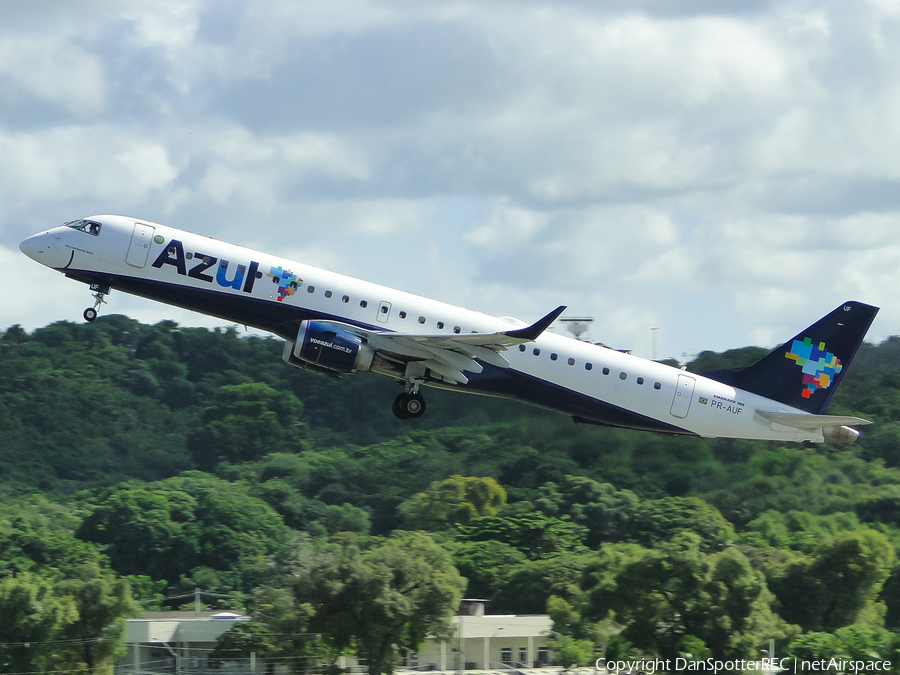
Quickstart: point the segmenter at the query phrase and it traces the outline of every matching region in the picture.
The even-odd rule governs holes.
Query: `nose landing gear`
[[[98,315],[98,310],[101,304],[106,304],[105,297],[110,291],[109,286],[103,286],[99,284],[91,284],[90,289],[96,292],[92,295],[95,301],[93,307],[90,307],[84,310],[83,315],[84,319],[88,322],[94,321]]]

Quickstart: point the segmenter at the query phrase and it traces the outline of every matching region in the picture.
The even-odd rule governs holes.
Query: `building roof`
[[[236,618],[249,618],[242,612],[238,610],[220,610],[182,611],[171,611],[147,612],[142,616],[131,620],[142,621],[190,621],[233,620]],[[226,619],[223,615],[234,615]],[[218,616],[222,618],[214,618]]]

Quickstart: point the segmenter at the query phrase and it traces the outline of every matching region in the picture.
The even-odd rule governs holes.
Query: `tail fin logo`
[[[820,389],[827,389],[831,384],[835,376],[841,372],[843,365],[836,355],[827,350],[824,341],[814,345],[809,337],[802,340],[794,340],[790,351],[786,353],[785,357],[794,361],[801,367],[803,374],[802,382],[805,389],[800,393],[803,398],[809,399],[813,393]]]

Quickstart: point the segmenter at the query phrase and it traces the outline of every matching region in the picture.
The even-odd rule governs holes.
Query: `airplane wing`
[[[757,414],[771,422],[803,430],[809,430],[832,427],[867,425],[873,422],[858,417],[848,416],[818,415],[814,414],[773,412],[757,410]]]
[[[567,307],[560,306],[530,326],[522,328],[492,333],[444,334],[419,334],[378,332],[339,324],[340,329],[351,332],[361,337],[377,352],[401,362],[419,361],[422,369],[427,368],[443,377],[445,381],[464,384],[469,381],[463,372],[481,373],[483,368],[475,359],[500,368],[509,368],[509,363],[500,353],[510,346],[532,341],[545,331]]]

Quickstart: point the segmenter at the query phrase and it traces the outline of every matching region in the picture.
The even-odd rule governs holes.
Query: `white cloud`
[[[167,149],[160,145],[139,139],[128,129],[102,126],[84,127],[71,126],[54,128],[31,133],[0,133],[0,155],[5,159],[0,166],[0,198],[9,206],[27,208],[36,202],[49,200],[62,201],[89,197],[96,200],[143,200],[151,190],[166,186],[177,177],[178,171],[169,160]]]
[[[293,170],[305,173],[319,171],[330,177],[343,180],[351,179],[364,180],[370,177],[370,170],[362,152],[334,134],[323,134],[301,133],[274,141],[284,158]]]
[[[5,37],[0,43],[0,86],[8,97],[15,99],[27,95],[63,108],[78,118],[87,117],[103,109],[106,102],[106,91],[104,69],[100,60],[76,41],[70,39],[60,40],[54,37],[30,34]],[[19,100],[20,105],[26,102]]]
[[[534,237],[546,227],[548,218],[546,214],[511,205],[504,200],[493,207],[484,224],[464,235],[463,239],[469,243],[486,250],[491,255],[506,256],[511,251],[524,245],[531,244]]]
[[[900,129],[895,120],[900,100],[900,6],[890,0],[762,3],[740,13],[695,2],[660,11],[661,3],[507,2],[328,1],[252,3],[245,0],[152,3],[77,0],[63,5],[0,5],[0,223],[4,263],[14,265],[17,241],[46,223],[95,212],[127,212],[309,260],[314,264],[428,293],[478,309],[533,319],[562,301],[598,319],[592,333],[609,344],[643,348],[653,324],[672,352],[776,342],[796,327],[800,307],[823,313],[849,297],[883,305],[872,338],[900,332],[897,226],[900,215]],[[83,300],[74,311],[65,303],[6,304],[0,318],[80,316]],[[46,287],[62,296],[82,289],[47,271]],[[144,316],[146,303],[119,298],[116,307]]]

